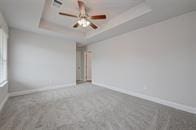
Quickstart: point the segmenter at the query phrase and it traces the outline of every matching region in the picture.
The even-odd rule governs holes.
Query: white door
[[[85,62],[85,80],[87,81],[91,81],[92,79],[92,52],[88,51],[89,52],[85,52],[84,60]]]
[[[76,80],[82,80],[81,71],[81,54],[82,52],[77,50],[76,53]]]

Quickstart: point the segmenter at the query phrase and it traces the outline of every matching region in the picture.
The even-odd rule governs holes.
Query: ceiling
[[[74,28],[72,26],[76,23],[78,19],[76,18],[68,17],[59,15],[58,13],[60,12],[64,12],[76,15],[80,14],[79,13],[78,3],[77,0],[64,0],[62,5],[59,7],[53,6],[53,0],[46,0],[44,8],[42,15],[42,20],[44,20],[46,22],[54,23],[55,25],[59,25],[63,28],[67,28],[75,30],[78,32],[84,33],[85,34],[88,32],[94,31],[91,27],[85,28],[80,27],[76,29],[72,29]],[[88,0],[82,0],[84,1],[87,8],[87,14],[90,16],[100,14],[105,14],[107,15],[107,19],[105,20],[93,20],[91,21],[100,27],[98,28],[100,28],[110,20],[124,12],[133,7],[144,2],[146,0],[123,0],[119,1],[109,0],[94,0],[96,1]]]
[[[76,23],[77,19],[61,16],[57,13],[60,11],[78,15],[79,10],[77,4],[77,0],[63,0],[63,5],[59,8],[51,6],[51,0],[0,0],[0,10],[3,14],[9,25],[11,27],[34,32],[48,35],[60,37],[64,38],[68,40],[73,40],[83,45],[96,42],[102,40],[130,31],[150,25],[170,18],[176,16],[192,11],[196,10],[196,0],[92,0],[83,0],[88,8],[87,9],[89,15],[102,14],[107,14],[107,20],[93,20],[93,22],[100,27],[96,30],[91,29],[90,27],[86,28],[80,28],[76,29],[72,28],[73,24]]]

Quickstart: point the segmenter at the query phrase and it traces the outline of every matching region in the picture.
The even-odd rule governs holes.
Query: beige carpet
[[[49,91],[45,92],[10,98],[3,109],[0,115],[0,130],[196,130],[196,116],[194,115],[157,104],[141,99],[127,95],[89,84],[83,84],[76,87],[72,87],[68,88]]]

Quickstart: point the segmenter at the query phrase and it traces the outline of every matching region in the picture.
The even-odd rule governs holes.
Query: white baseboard
[[[179,110],[185,111],[191,113],[196,114],[196,108],[192,107],[177,103],[171,101],[165,100],[159,98],[146,95],[138,93],[133,92],[129,90],[119,89],[121,88],[116,87],[112,87],[108,85],[102,84],[100,84],[95,82],[92,84],[103,87],[116,91],[127,94],[133,96],[148,100],[153,102],[168,106]]]
[[[47,87],[36,89],[29,90],[19,91],[9,93],[9,97],[19,96],[33,93],[40,92],[44,91],[57,89],[67,87],[74,86],[77,84],[75,83],[71,83],[73,84],[60,85],[51,87]]]
[[[6,96],[0,104],[0,112],[2,110],[9,97],[8,93]]]

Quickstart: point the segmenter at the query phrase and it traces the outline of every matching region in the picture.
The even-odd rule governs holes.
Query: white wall
[[[196,46],[196,31],[195,27],[196,19],[196,12],[192,12],[168,20],[131,32],[103,41],[93,44],[89,45],[88,49],[93,52],[93,82],[95,83],[118,88],[129,91],[141,94],[166,100],[183,105],[192,107],[196,107],[196,101],[195,103],[196,95],[196,87],[195,80],[196,82],[196,77],[193,71],[196,65],[196,47],[194,48],[191,46]],[[192,63],[195,62],[195,65]]]
[[[4,28],[3,29],[7,34],[8,32],[8,27],[6,22],[1,12],[0,13],[0,28]]]
[[[2,106],[3,108],[3,104],[2,104],[6,97],[7,97],[8,93],[7,89],[8,91],[8,87],[7,84],[5,85],[0,87],[0,110]],[[6,32],[8,32],[8,29],[5,19],[4,19],[2,14],[1,13],[0,11],[0,28],[4,28],[2,29]]]
[[[75,84],[76,80],[76,71],[75,67],[76,61],[76,44],[71,41],[67,41],[63,39],[37,34],[16,29],[11,29],[9,42],[8,47],[8,55],[9,61],[8,65],[9,75],[9,92],[23,91],[26,90],[38,89],[48,87],[54,87],[60,85],[68,85]]]

